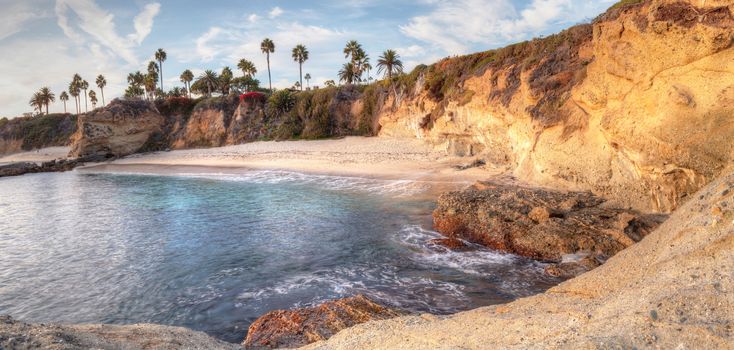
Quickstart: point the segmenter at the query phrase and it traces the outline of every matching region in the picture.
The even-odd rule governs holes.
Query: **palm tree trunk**
[[[301,91],[303,91],[302,76],[302,64],[303,63],[299,62],[299,77],[300,87]]]
[[[87,89],[85,89],[85,113],[89,112],[88,111],[87,98]]]
[[[66,102],[67,101],[63,101],[64,107],[64,114],[65,114],[67,113]]]
[[[162,65],[162,61],[159,60],[159,64],[160,78],[160,86],[162,92],[163,90],[163,80]]]
[[[45,104],[46,108],[46,115],[50,114],[49,113],[49,104],[47,103]]]
[[[266,56],[267,63],[268,69],[269,85],[270,91],[272,94],[272,83],[270,67],[269,58],[269,52]]]
[[[103,106],[106,105],[105,102],[104,93],[103,88],[100,88],[102,98],[103,102]]]
[[[208,93],[208,97],[211,97],[211,85],[208,81],[207,83]]]

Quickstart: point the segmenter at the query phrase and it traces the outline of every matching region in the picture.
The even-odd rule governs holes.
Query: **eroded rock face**
[[[248,348],[290,348],[302,346],[314,342],[327,339],[341,330],[358,324],[374,320],[383,320],[399,316],[398,312],[378,304],[361,295],[357,296],[328,302],[315,307],[290,310],[280,310],[272,311],[258,318],[249,328],[247,337],[242,345]]]
[[[555,38],[561,45],[538,41],[516,45],[514,52],[506,51],[510,58],[494,57],[495,61],[452,88],[464,92],[458,99],[435,98],[427,86],[431,78],[428,74],[416,83],[413,91],[399,91],[388,99],[380,115],[381,136],[419,137],[456,154],[478,154],[489,162],[506,166],[521,180],[546,186],[587,189],[618,204],[644,211],[670,212],[719,173],[731,159],[734,148],[734,128],[732,106],[734,102],[734,5],[731,1],[649,0],[614,9],[596,19],[592,24],[575,27]],[[436,63],[438,71],[461,65],[468,58],[458,57]],[[535,45],[548,45],[548,49],[529,59],[522,55]]]
[[[602,261],[641,240],[661,222],[662,217],[657,215],[643,215],[631,210],[608,208],[603,205],[605,200],[587,192],[560,192],[536,188],[527,188],[515,185],[481,182],[465,190],[446,193],[440,196],[433,216],[436,229],[451,238],[461,238],[490,248],[546,261],[561,262],[564,255],[583,253]]]
[[[72,137],[72,144],[70,156],[74,158],[89,156],[111,156],[120,157],[135,153],[143,147],[153,133],[159,132],[164,120],[152,104],[145,101],[132,101],[114,100],[108,106],[86,114],[79,115],[77,120],[78,126],[77,131]]]

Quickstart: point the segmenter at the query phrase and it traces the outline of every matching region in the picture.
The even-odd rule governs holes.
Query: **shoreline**
[[[84,165],[76,168],[80,171],[139,169],[154,167],[169,170],[185,169],[198,170],[210,168],[226,172],[260,170],[295,172],[313,175],[340,176],[390,180],[405,180],[466,185],[506,174],[505,170],[481,166],[460,170],[455,167],[466,166],[472,162],[473,158],[449,156],[445,151],[436,150],[422,141],[411,139],[396,139],[377,137],[348,137],[341,139],[335,139],[308,141],[264,141],[224,147],[176,150],[133,155],[109,162]]]

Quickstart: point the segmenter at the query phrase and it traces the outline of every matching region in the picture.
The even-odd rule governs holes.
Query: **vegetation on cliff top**
[[[53,146],[63,146],[69,144],[71,135],[76,131],[77,125],[76,121],[77,116],[69,114],[51,114],[35,117],[22,117],[11,119],[4,118],[0,120],[0,139],[5,140],[22,140],[21,150],[29,150]]]

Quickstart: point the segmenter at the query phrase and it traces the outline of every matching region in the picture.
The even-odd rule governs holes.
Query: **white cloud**
[[[312,85],[323,85],[324,77],[335,76],[339,66],[343,63],[342,44],[354,34],[321,26],[304,24],[283,17],[273,18],[269,15],[264,17],[255,15],[257,23],[251,21],[224,23],[211,27],[196,39],[196,48],[193,54],[185,48],[176,48],[179,56],[188,57],[196,57],[202,62],[209,64],[212,69],[220,70],[225,66],[232,68],[236,74],[241,74],[235,67],[237,62],[244,57],[254,62],[258,70],[257,76],[263,86],[267,85],[267,69],[266,60],[260,49],[260,42],[267,37],[274,41],[276,48],[270,62],[273,73],[273,87],[291,87],[298,78],[298,65],[291,59],[291,49],[298,44],[304,44],[310,52],[310,58],[304,65],[304,74],[309,73],[315,78],[311,80]]]
[[[7,38],[25,29],[26,25],[30,22],[37,19],[46,18],[50,15],[44,11],[39,11],[37,5],[32,1],[25,1],[23,2],[17,2],[5,5],[2,12],[0,12],[0,40]]]
[[[260,17],[256,14],[250,14],[252,15],[248,16],[248,21],[252,23],[256,23],[259,18]]]
[[[3,49],[17,54],[6,56],[0,68],[0,74],[4,77],[0,82],[0,103],[3,107],[1,114],[5,116],[13,116],[32,111],[27,102],[34,90],[48,85],[57,97],[57,102],[50,106],[50,112],[63,112],[63,104],[58,99],[59,94],[66,90],[73,74],[78,73],[85,79],[90,82],[91,90],[98,90],[94,83],[95,77],[99,74],[104,74],[109,84],[105,89],[105,98],[108,103],[113,98],[122,94],[126,84],[126,71],[130,66],[121,65],[109,51],[95,43],[80,46],[67,40],[57,40],[25,39],[10,40],[3,43]],[[69,111],[73,110],[73,100],[67,106]],[[17,69],[17,67],[33,67],[30,69]]]
[[[410,45],[412,46],[404,47],[399,47],[394,50],[402,57],[406,58],[417,57],[425,55],[426,51],[422,46],[416,45]]]
[[[281,8],[276,6],[269,12],[269,16],[271,19],[274,18],[278,17],[284,13],[284,12]]]
[[[158,3],[152,3],[145,6],[143,10],[139,15],[134,18],[134,26],[136,33],[130,35],[131,40],[137,43],[138,45],[142,43],[147,36],[151,33],[154,19],[159,12],[161,5]]]
[[[68,37],[80,44],[85,43],[85,36],[72,26],[69,17],[72,11],[78,19],[72,23],[78,23],[78,28],[101,45],[106,47],[128,63],[137,63],[138,61],[133,51],[134,47],[140,44],[151,31],[153,24],[153,20],[159,11],[161,4],[155,3],[146,5],[141,12],[133,21],[135,33],[123,37],[117,34],[114,19],[114,15],[99,7],[94,0],[57,0],[55,10],[57,17],[57,23]]]
[[[435,45],[450,55],[467,53],[472,46],[477,44],[495,46],[537,35],[558,24],[570,24],[578,22],[598,13],[615,0],[592,1],[586,0],[534,0],[524,8],[518,11],[510,0],[498,0],[490,2],[482,0],[457,0],[449,2],[426,1],[435,8],[429,14],[413,17],[408,24],[400,27],[402,33],[412,38]]]

